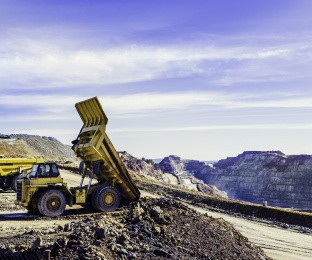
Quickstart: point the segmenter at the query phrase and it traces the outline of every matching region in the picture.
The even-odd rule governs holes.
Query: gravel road
[[[312,235],[298,232],[290,229],[285,229],[269,224],[236,217],[220,213],[214,212],[204,209],[187,205],[202,213],[206,213],[215,218],[222,218],[230,223],[239,231],[252,242],[262,248],[266,254],[274,259],[287,260],[305,260],[312,259]]]

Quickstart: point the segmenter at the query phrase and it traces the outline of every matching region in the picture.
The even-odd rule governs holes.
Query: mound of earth
[[[41,157],[48,161],[48,160],[57,161],[77,161],[76,156],[69,145],[65,145],[63,144],[55,138],[42,136],[32,135],[19,134],[10,135],[10,138],[0,138],[0,148],[1,154],[5,155],[6,158],[36,158]]]
[[[108,213],[95,213],[82,216],[63,216],[58,218],[68,218],[68,223],[50,228],[32,229],[28,228],[13,237],[0,237],[0,259],[36,259],[47,259],[48,255],[53,259],[79,259],[161,259],[165,258],[178,259],[269,259],[260,248],[251,243],[229,224],[221,219],[216,219],[198,213],[175,200],[162,198],[155,199],[143,198],[139,202],[133,203],[116,212]],[[46,217],[47,221],[52,219]]]

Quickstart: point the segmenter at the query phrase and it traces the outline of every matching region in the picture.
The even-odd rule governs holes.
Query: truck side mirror
[[[93,165],[93,174],[98,175],[99,175],[100,171],[100,162],[98,161],[96,162],[94,162]]]
[[[85,163],[84,162],[80,162],[79,167],[79,173],[82,174],[83,174]]]

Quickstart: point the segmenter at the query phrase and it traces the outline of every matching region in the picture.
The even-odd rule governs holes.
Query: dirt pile
[[[59,161],[77,161],[76,156],[69,145],[65,145],[53,137],[49,137],[32,135],[19,134],[10,135],[10,138],[0,138],[0,154],[4,154],[8,158],[12,157],[13,158],[23,157],[30,158],[42,157],[46,160]]]
[[[67,224],[52,228],[37,230],[32,229],[10,238],[6,237],[1,237],[0,255],[1,259],[23,257],[45,259],[49,253],[52,259],[71,259],[161,259],[165,258],[178,259],[269,259],[262,250],[251,243],[229,224],[221,219],[216,219],[202,215],[174,200],[162,198],[156,199],[143,198],[139,201],[123,208],[116,212],[100,214],[90,214],[82,217],[76,216],[63,216],[71,219]]]

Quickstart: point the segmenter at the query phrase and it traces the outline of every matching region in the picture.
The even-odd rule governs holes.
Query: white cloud
[[[115,114],[149,114],[150,112],[183,111],[192,111],[193,108],[196,113],[198,108],[203,108],[212,111],[216,110],[220,111],[224,109],[237,109],[260,108],[312,108],[312,97],[305,94],[307,93],[295,94],[288,92],[274,92],[258,94],[260,93],[235,93],[204,91],[200,92],[190,91],[185,92],[157,93],[148,93],[132,94],[121,96],[110,96],[100,97],[105,107],[109,109],[111,113]]]
[[[1,39],[0,44],[0,82],[2,86],[13,84],[17,88],[57,88],[113,84],[135,82],[174,77],[182,77],[196,75],[215,76],[214,80],[220,83],[230,84],[234,82],[248,80],[256,73],[246,68],[243,62],[255,62],[259,77],[266,78],[268,74],[261,71],[271,71],[270,75],[274,76],[276,64],[272,67],[271,62],[277,59],[296,59],[295,54],[299,52],[311,52],[311,48],[302,50],[296,49],[297,46],[273,46],[269,47],[247,46],[219,47],[205,42],[191,44],[163,46],[129,45],[118,46],[94,50],[90,49],[70,49],[68,44],[58,45],[42,41],[19,39]],[[237,72],[237,66],[241,71],[235,79],[232,74]],[[235,61],[239,64],[228,64],[228,61]],[[214,61],[224,62],[221,66]]]
[[[278,92],[246,94],[237,93],[233,94],[222,92],[203,92],[187,91],[185,92],[163,93],[143,93],[118,96],[111,95],[98,97],[106,113],[111,117],[136,117],[149,116],[153,113],[157,114],[174,113],[196,113],[199,111],[219,111],[233,109],[268,108],[312,108],[312,97],[304,93],[298,94],[294,94],[287,92]],[[3,116],[2,121],[6,122],[21,121],[37,121],[49,119],[50,120],[71,120],[76,113],[74,104],[86,99],[86,96],[46,95],[2,95],[0,102],[0,106],[4,107],[6,111],[18,109],[20,111],[18,115]]]
[[[290,52],[286,49],[278,49],[276,50],[272,50],[261,52],[258,53],[259,57],[264,58],[273,57],[277,57],[275,56],[279,57],[284,56],[284,55],[289,53]]]
[[[244,129],[249,130],[255,129],[260,130],[292,130],[312,129],[312,124],[254,124],[250,125],[242,124],[238,124],[236,125],[218,125],[196,126],[191,126],[175,127],[143,128],[116,128],[110,129],[110,133],[131,132],[136,132],[134,133],[141,132],[194,132],[199,131],[220,130],[233,130],[237,129],[244,130]]]
[[[124,133],[161,132],[196,132],[200,131],[221,130],[252,130],[254,129],[261,130],[307,130],[312,129],[312,124],[249,124],[240,124],[238,125],[211,125],[191,126],[171,127],[143,128],[145,127],[135,128],[128,127],[116,128],[109,128],[108,130],[110,134],[117,133]],[[11,131],[11,134],[17,134],[21,133],[33,135],[43,135],[50,136],[52,131],[54,135],[58,136],[61,135],[69,135],[73,136],[77,135],[78,131],[74,129],[60,129],[42,128],[30,129],[24,128],[26,129],[22,129]]]

